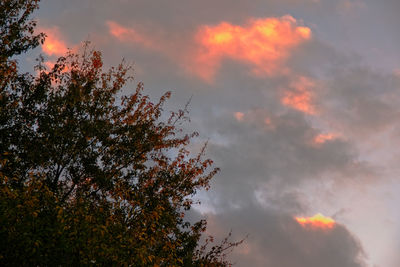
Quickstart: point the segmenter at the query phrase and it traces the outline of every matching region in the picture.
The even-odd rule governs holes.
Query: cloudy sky
[[[192,215],[208,218],[208,234],[223,237],[232,229],[234,239],[248,238],[229,257],[238,266],[296,267],[400,267],[400,178],[400,119],[400,56],[398,52],[400,19],[400,1],[394,0],[169,0],[42,0],[40,9],[36,14],[39,29],[48,35],[45,45],[37,49],[26,60],[34,62],[35,53],[43,53],[50,65],[69,48],[76,49],[85,40],[90,40],[97,49],[102,50],[107,65],[116,65],[123,58],[134,66],[136,80],[144,82],[146,92],[155,100],[168,90],[174,93],[166,108],[170,110],[182,108],[191,96],[190,112],[191,122],[186,130],[197,130],[201,135],[192,145],[195,152],[204,140],[209,140],[207,154],[222,171],[215,177],[209,191],[200,193],[195,197],[203,203],[196,207]]]

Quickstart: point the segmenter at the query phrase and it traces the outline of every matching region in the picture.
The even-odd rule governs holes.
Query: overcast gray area
[[[101,49],[107,66],[118,64],[122,58],[133,63],[136,80],[144,82],[145,92],[155,99],[167,91],[172,91],[172,97],[166,106],[166,111],[182,108],[191,97],[190,110],[191,122],[185,126],[188,131],[196,130],[201,134],[191,145],[195,152],[208,139],[207,154],[221,170],[213,179],[210,190],[194,196],[202,202],[188,216],[208,219],[208,233],[221,239],[232,229],[234,241],[247,236],[243,244],[232,252],[231,259],[238,266],[303,267],[351,267],[355,266],[388,267],[399,267],[400,234],[399,230],[400,214],[398,207],[400,184],[398,179],[400,154],[398,150],[400,132],[398,116],[400,111],[400,57],[398,52],[400,17],[400,5],[398,1],[346,0],[312,0],[196,1],[82,0],[78,1],[44,0],[37,14],[40,29],[56,29],[62,42],[74,50],[83,40],[90,40],[96,49]],[[261,63],[249,55],[239,55],[219,48],[200,46],[198,37],[206,26],[213,30],[223,22],[244,32],[250,28],[253,20],[275,18],[278,24],[290,21],[293,33],[283,30],[276,34],[295,41],[277,45],[271,41],[277,59],[268,57]],[[334,229],[320,229],[301,226],[294,218],[299,216],[310,217],[320,212],[336,221]],[[125,36],[112,35],[111,24],[125,29]],[[297,27],[307,27],[312,32],[310,36],[296,32]],[[233,45],[241,49],[250,45],[247,40]],[[262,71],[265,66],[278,66],[270,74]],[[209,81],[200,74],[205,70],[211,73]],[[210,62],[197,60],[203,53]],[[32,61],[35,55],[30,55],[27,61]],[[56,55],[49,55],[49,59],[54,60]]]

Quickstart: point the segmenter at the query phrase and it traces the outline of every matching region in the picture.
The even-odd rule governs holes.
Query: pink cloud
[[[122,42],[135,44],[139,44],[147,48],[153,49],[157,49],[158,47],[155,41],[147,35],[140,33],[136,30],[132,28],[125,27],[113,21],[107,21],[107,25],[109,29],[109,33],[120,41]]]
[[[262,126],[266,129],[271,130],[275,128],[273,121],[266,111],[261,109],[250,109],[252,110],[248,110],[245,112],[234,112],[233,115],[238,122],[243,123],[254,125]]]
[[[289,70],[284,64],[285,60],[289,57],[293,49],[311,38],[311,31],[309,27],[300,26],[297,20],[288,15],[277,18],[273,17],[260,19],[251,19],[244,25],[236,25],[226,22],[222,22],[216,26],[201,25],[191,38],[165,39],[165,36],[151,34],[129,27],[123,26],[113,21],[106,22],[110,34],[121,42],[140,46],[161,53],[178,62],[186,70],[207,81],[212,81],[224,58],[229,58],[250,65],[254,74],[265,75],[287,74]]]
[[[308,27],[298,26],[298,22],[292,17],[287,15],[279,18],[251,19],[245,26],[234,25],[227,22],[223,22],[215,26],[201,26],[198,31],[195,38],[198,48],[192,56],[195,62],[190,67],[192,71],[205,80],[212,80],[215,74],[221,65],[221,61],[225,58],[229,58],[249,64],[253,68],[253,72],[257,74],[275,75],[285,73],[289,70],[283,66],[284,61],[288,58],[292,49],[311,38],[311,31]]]
[[[318,134],[318,135],[314,137],[313,142],[315,144],[323,144],[329,141],[336,139],[338,136],[337,134],[331,133],[328,133],[324,134]]]
[[[284,105],[310,115],[316,115],[316,109],[313,103],[315,97],[312,89],[315,85],[314,81],[307,77],[303,76],[300,76],[294,80],[290,85],[290,89],[285,90],[283,97],[281,99],[281,103]]]
[[[42,50],[46,55],[51,56],[62,56],[66,54],[68,50],[67,44],[58,27],[54,26],[55,27],[47,28],[41,28],[40,31],[44,32],[47,36],[43,45],[42,46]]]
[[[240,112],[235,112],[234,115],[236,119],[236,120],[241,121],[242,121],[244,117],[244,113]]]

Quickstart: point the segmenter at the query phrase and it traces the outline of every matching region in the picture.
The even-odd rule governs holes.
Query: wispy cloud
[[[108,27],[109,31],[110,34],[118,39],[119,41],[134,44],[138,44],[147,48],[153,49],[157,49],[158,46],[157,46],[155,41],[153,40],[148,36],[144,34],[139,32],[133,28],[123,26],[113,21],[107,21],[106,23]]]

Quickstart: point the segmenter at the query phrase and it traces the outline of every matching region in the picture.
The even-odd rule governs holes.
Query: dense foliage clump
[[[29,16],[38,6],[38,1],[7,0],[0,3],[0,90],[0,226],[0,265],[60,266],[69,265],[178,266],[227,266],[223,251],[235,245],[226,241],[207,252],[204,246],[199,246],[199,240],[207,222],[203,220],[193,224],[184,219],[185,212],[192,206],[192,198],[197,189],[208,188],[209,182],[218,169],[212,167],[212,160],[203,159],[204,149],[193,158],[187,149],[190,139],[197,134],[184,134],[178,127],[185,118],[185,110],[172,113],[168,119],[162,119],[164,103],[171,94],[167,92],[157,103],[153,103],[143,92],[143,86],[140,82],[132,95],[121,96],[121,90],[132,79],[129,75],[129,68],[123,64],[105,71],[100,52],[91,50],[86,46],[81,54],[70,53],[59,59],[52,69],[47,70],[39,63],[35,75],[19,73],[15,56],[25,52],[43,42],[44,34],[34,35],[35,22],[29,20]]]

